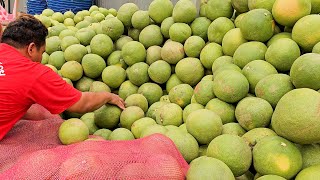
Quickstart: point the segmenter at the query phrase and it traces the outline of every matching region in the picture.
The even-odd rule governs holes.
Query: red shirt
[[[14,124],[22,118],[32,104],[36,103],[41,105],[47,109],[53,114],[59,114],[77,102],[81,97],[81,92],[77,90],[67,83],[56,73],[49,68],[39,63],[34,62],[24,56],[13,47],[1,42],[0,47],[0,141],[14,125]]]

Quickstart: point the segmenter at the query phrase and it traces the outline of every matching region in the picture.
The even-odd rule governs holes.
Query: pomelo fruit
[[[122,52],[118,50],[114,51],[108,56],[108,57],[106,62],[108,66],[115,65],[122,67],[124,69],[126,69],[128,67],[126,63],[124,61],[122,57]]]
[[[81,116],[80,120],[81,120],[85,123],[89,130],[89,134],[91,135],[95,133],[99,128],[95,125],[94,118],[94,114],[92,111],[91,113],[87,113],[82,116]]]
[[[133,15],[131,20],[132,22],[132,26],[137,29],[142,29],[146,27],[150,24],[150,19],[148,11],[145,11],[140,10],[136,11]]]
[[[250,147],[248,146],[242,138],[236,135],[225,134],[219,136],[212,140],[208,146],[207,152],[207,156],[215,158],[220,160],[226,164],[231,170],[233,172],[234,176],[240,176],[250,169],[252,159],[252,155]]]
[[[133,123],[139,119],[143,118],[144,116],[144,112],[140,107],[136,106],[128,106],[130,107],[125,107],[127,108],[123,110],[120,116],[120,121],[121,127],[131,130],[131,127]]]
[[[174,9],[173,3],[169,0],[155,0],[151,2],[148,8],[149,15],[153,20],[154,21],[158,24],[162,23],[164,19],[165,19],[171,16],[172,15],[173,7]]]
[[[238,47],[242,44],[247,42],[247,41],[243,36],[241,32],[240,28],[235,28],[230,30],[224,35],[224,36],[222,40],[222,49],[224,54],[229,56],[233,56]]]
[[[92,78],[96,78],[100,76],[105,68],[106,68],[106,64],[104,59],[100,56],[95,54],[88,54],[84,56],[81,63],[83,68],[84,74],[88,77]]]
[[[193,88],[188,84],[180,84],[172,88],[169,92],[169,98],[170,102],[174,103],[178,105],[182,108],[183,108],[189,104],[190,104],[192,95],[193,95]]]
[[[62,76],[67,78],[73,81],[77,81],[78,80],[82,77],[83,73],[83,69],[81,65],[81,64],[76,61],[69,61],[65,63],[64,63],[62,67],[61,68],[61,72]]]
[[[296,180],[312,180],[318,178],[320,175],[320,165],[317,165],[309,167],[305,169],[304,169],[301,171],[299,173],[296,177]]]
[[[116,49],[118,50],[122,50],[122,47],[127,43],[131,41],[133,41],[133,39],[131,37],[127,36],[123,36],[121,37],[117,40],[115,44],[116,44]]]
[[[92,83],[89,89],[90,92],[111,92],[111,89],[104,83],[100,81],[96,81],[92,82]]]
[[[88,52],[86,47],[80,44],[74,44],[69,46],[65,49],[64,54],[64,56],[66,61],[76,61],[80,63],[82,59]]]
[[[131,42],[127,42],[124,46],[123,44],[122,51],[122,56],[126,64],[130,66],[136,63],[145,61],[146,55],[146,50],[142,43],[135,41],[129,41]]]
[[[139,107],[145,112],[147,112],[148,108],[148,102],[147,100],[143,95],[139,94],[131,94],[133,95],[129,95],[125,100],[126,107],[134,106],[138,106]]]
[[[144,128],[141,132],[140,138],[146,137],[157,133],[164,135],[165,135],[167,131],[168,131],[166,127],[158,124],[155,124],[147,126],[149,128]]]
[[[275,34],[267,43],[267,45],[268,47],[276,41],[283,38],[287,38],[292,39],[291,33],[287,32],[280,32],[282,33]]]
[[[172,24],[169,30],[169,35],[171,40],[178,42],[183,43],[192,35],[192,31],[189,25],[185,23],[175,23],[173,24]],[[184,1],[188,1],[190,0],[186,0]]]
[[[212,22],[208,28],[208,40],[211,42],[216,42],[214,43],[222,44],[222,41],[226,33],[230,30],[234,28],[235,28],[234,23],[229,19],[225,17],[220,17],[212,21]]]
[[[107,58],[109,54],[110,55],[113,50],[113,42],[109,36],[104,34],[98,34],[93,37],[90,43],[90,47],[93,54],[96,54],[102,57],[103,58]]]
[[[187,0],[179,0],[175,5],[172,12],[172,16],[175,22],[178,23],[191,23],[197,16],[197,9],[193,1]]]
[[[219,115],[223,124],[234,122],[236,121],[235,114],[235,106],[226,102],[223,101],[217,98],[215,98],[211,100],[206,104],[205,108],[214,112]]]
[[[220,0],[209,0],[207,4],[206,11],[206,17],[210,19],[212,21],[218,18],[219,17],[224,17],[231,18],[233,14],[234,10],[232,5],[231,0],[222,1]]]
[[[249,10],[258,9],[266,9],[270,12],[272,12],[272,10],[274,3],[277,0],[248,0],[248,6]]]
[[[199,59],[195,58],[184,58],[178,62],[175,68],[175,70],[176,74],[181,81],[190,85],[193,86],[195,85],[200,81],[204,74],[204,69]]]
[[[223,125],[222,128],[222,134],[227,134],[236,135],[241,137],[242,136],[246,133],[245,129],[242,128],[239,123],[238,123],[232,122],[234,123],[228,123]]]
[[[200,109],[204,109],[204,106],[200,104],[196,103],[194,103],[187,105],[183,110],[183,122],[185,123],[189,115],[193,112]]]
[[[96,131],[95,132],[93,135],[102,137],[103,139],[108,140],[109,137],[112,131],[108,129],[100,129]]]
[[[270,136],[277,136],[277,134],[272,130],[268,128],[255,128],[245,133],[242,137],[246,142],[249,146],[253,148],[256,144],[257,143],[264,138]]]
[[[219,68],[224,66],[226,64],[233,64],[233,57],[229,56],[221,56],[215,60],[212,65],[212,69],[211,69],[213,73]]]
[[[280,176],[274,175],[265,175],[263,176],[262,176],[256,179],[257,180],[284,180],[286,179]]]
[[[157,84],[155,83],[145,83],[139,87],[138,92],[139,93],[143,95],[147,98],[149,106],[158,101],[159,101],[163,94],[162,88]]]
[[[134,94],[135,94],[139,91],[138,90],[139,87],[135,85],[131,82],[128,80],[126,81],[125,81],[120,85],[119,89],[118,94],[122,99],[126,99],[129,95]]]
[[[117,14],[117,18],[127,27],[133,26],[132,25],[131,20],[134,13],[139,10],[139,8],[136,4],[132,3],[126,3],[124,4],[118,9]]]
[[[152,125],[156,124],[155,120],[149,117],[146,117],[139,119],[132,124],[131,129],[131,130],[136,139],[140,138],[141,132],[146,128],[151,125]]]
[[[191,36],[185,41],[184,46],[184,50],[187,56],[190,57],[194,57],[196,58],[200,56],[201,51],[205,46],[205,42],[201,37],[197,36]]]
[[[201,144],[209,144],[212,140],[213,139],[218,136],[221,135],[222,131],[222,125],[221,118],[215,113],[209,110],[205,109],[201,109],[193,112],[188,116],[186,123],[187,130],[190,134],[196,138],[200,145]]]
[[[178,78],[179,77],[175,74],[172,74],[166,83],[166,91],[169,92],[170,92],[171,89],[177,85],[182,84],[184,83]]]
[[[81,28],[83,29],[79,29],[75,34],[75,37],[79,39],[80,43],[85,46],[89,45],[92,39],[96,34],[95,31],[89,28]]]
[[[74,44],[80,44],[80,42],[76,37],[72,36],[68,36],[64,37],[61,41],[61,45],[60,43],[61,47],[61,50],[64,51],[70,46]]]
[[[98,109],[94,111],[94,120],[96,125],[101,128],[114,129],[118,125],[120,121],[121,109],[116,106],[112,105],[104,105]]]
[[[164,19],[161,24],[161,31],[164,37],[166,38],[170,38],[169,31],[170,27],[175,23],[173,19],[173,17],[168,17]]]
[[[84,92],[88,92],[90,88],[90,87],[94,80],[85,76],[84,76],[81,78],[76,82],[74,87],[80,91]]]
[[[249,11],[248,2],[248,0],[231,0],[232,5],[236,11],[236,12],[240,13],[244,13]]]
[[[201,80],[196,86],[194,90],[194,96],[196,101],[200,104],[204,106],[212,99],[216,96],[214,95],[213,90],[213,81],[209,80]]]
[[[183,44],[182,44],[178,42],[170,41],[171,42],[166,42],[161,49],[161,56],[162,60],[163,60],[169,63],[170,64],[177,64],[180,60],[184,58],[185,55],[184,48]]]
[[[126,72],[122,67],[114,65],[110,65],[112,66],[108,66],[103,70],[101,75],[102,77],[103,82],[108,85],[108,86],[112,88],[116,88],[120,87],[121,84],[125,81],[126,77]]]
[[[49,57],[48,64],[50,64],[56,67],[58,70],[61,69],[62,66],[65,62],[64,53],[61,51],[56,51],[52,53]]]
[[[172,125],[179,126],[182,124],[183,120],[183,112],[182,108],[178,105],[174,103],[167,103],[157,109],[156,113],[155,111],[156,121],[157,123],[164,126],[168,125]]]
[[[161,49],[163,49],[159,46],[152,46],[148,48],[146,52],[147,56],[146,54],[146,62],[149,66],[150,65],[155,62],[159,60],[161,60]]]
[[[208,43],[202,50],[200,54],[200,60],[203,66],[207,69],[212,69],[212,65],[216,59],[222,56],[223,56],[222,46],[216,43]]]
[[[129,36],[135,41],[139,41],[139,37],[141,30],[140,29],[130,28],[128,30],[128,36]]]
[[[139,42],[140,42],[146,47],[144,48],[149,48],[151,46],[158,45],[162,45],[163,41],[163,38],[160,27],[156,25],[150,25],[146,27],[140,32],[139,38]]]
[[[208,18],[204,17],[199,17],[197,18],[192,22],[190,26],[192,30],[192,34],[195,36],[199,36],[200,37],[204,40],[206,41],[208,39],[207,34],[208,27],[210,26],[211,22]]]
[[[114,130],[113,130],[111,134],[109,135],[108,139],[111,140],[133,140],[135,139],[131,131],[125,128],[118,128]]]
[[[127,68],[126,73],[127,71],[127,76],[130,81],[137,86],[140,86],[145,83],[149,81],[148,71],[149,67],[149,65],[143,62],[140,62],[133,64],[131,67]]]
[[[315,53],[320,54],[320,42],[318,43],[313,47],[312,52],[313,53]]]
[[[303,164],[302,169],[303,169],[307,168],[311,166],[320,165],[320,155],[319,157],[320,151],[320,145],[318,144],[309,144],[311,145],[306,145],[298,146],[302,155]]]
[[[170,64],[165,61],[161,60],[158,60],[150,65],[148,70],[148,74],[150,78],[151,79],[155,82],[159,84],[163,84],[163,83],[167,82],[171,75],[171,68]]]
[[[120,20],[118,18],[114,17],[101,22],[101,27],[102,33],[106,34],[107,35],[114,41],[115,41],[120,38],[120,37],[124,32],[124,26]]]
[[[49,55],[54,52],[56,51],[60,51],[61,49],[60,45],[61,43],[61,39],[57,36],[53,36],[46,39],[46,53],[50,54]]]
[[[79,119],[73,118],[65,121],[60,125],[59,129],[59,133],[58,135],[61,142],[63,144],[67,145],[79,142],[81,142],[87,139],[89,135],[89,130],[85,123]]]

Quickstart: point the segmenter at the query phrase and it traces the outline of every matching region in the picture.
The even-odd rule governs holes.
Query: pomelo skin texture
[[[273,128],[278,135],[283,137],[293,142],[301,144],[305,144],[320,143],[320,131],[319,133],[320,125],[320,115],[319,111],[320,97],[320,93],[314,90],[306,88],[299,88],[301,89],[296,89],[289,92],[282,97],[278,103],[273,114],[271,124]]]

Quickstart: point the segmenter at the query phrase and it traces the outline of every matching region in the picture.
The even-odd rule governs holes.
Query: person
[[[2,35],[0,46],[0,140],[4,138],[5,136],[13,127],[26,113],[32,104],[39,104],[44,107],[53,114],[60,114],[66,110],[71,112],[80,113],[92,112],[107,103],[115,105],[123,109],[125,108],[124,100],[115,94],[107,92],[81,92],[74,88],[65,81],[56,73],[46,66],[41,64],[42,55],[45,50],[45,42],[48,31],[46,27],[37,19],[31,15],[23,14],[14,21],[9,23]]]

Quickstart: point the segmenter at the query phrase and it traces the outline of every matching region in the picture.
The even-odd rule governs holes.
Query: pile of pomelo
[[[192,0],[180,0],[175,5],[169,0],[154,0],[147,10],[139,10],[138,6],[132,3],[123,4],[118,10],[93,6],[88,10],[84,10],[75,14],[69,11],[64,14],[47,9],[40,15],[36,15],[50,30],[42,63],[51,68],[70,84],[81,91],[99,92],[103,91],[116,93],[125,100],[127,108],[123,111],[115,106],[107,104],[95,111],[83,115],[64,112],[64,118],[69,119],[62,124],[59,133],[62,143],[69,144],[85,140],[92,134],[100,136],[107,140],[130,140],[144,137],[156,133],[164,134],[172,140],[190,166],[186,179],[248,179],[271,180],[292,179],[303,180],[320,178],[320,140],[320,42],[320,0],[215,0],[201,1],[200,13]]]

